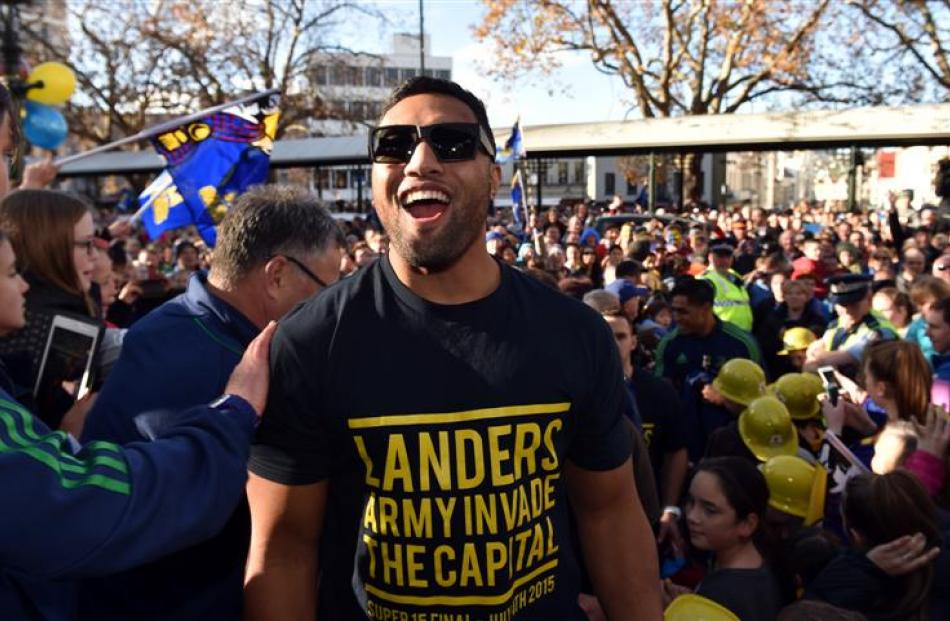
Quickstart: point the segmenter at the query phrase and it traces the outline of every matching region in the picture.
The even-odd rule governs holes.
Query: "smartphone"
[[[33,387],[33,394],[41,412],[52,404],[58,389],[62,388],[64,382],[74,383],[75,388],[70,396],[75,399],[81,398],[92,388],[94,380],[94,362],[102,332],[102,325],[88,320],[82,320],[61,315],[56,315],[52,322],[41,361],[36,381]]]
[[[835,375],[834,368],[830,366],[818,367],[817,372],[822,381],[832,406],[836,408],[841,387]]]

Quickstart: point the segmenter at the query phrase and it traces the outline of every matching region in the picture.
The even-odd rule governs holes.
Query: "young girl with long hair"
[[[31,389],[38,373],[47,334],[55,315],[77,316],[87,319],[97,319],[99,314],[90,294],[97,251],[94,242],[93,218],[89,206],[80,199],[61,192],[46,190],[18,190],[6,196],[0,203],[0,225],[8,235],[24,278],[30,287],[26,297],[26,328],[0,339],[0,351],[19,389]],[[62,417],[72,404],[70,399],[44,399],[43,405],[36,404],[35,412],[52,428],[58,427]],[[14,397],[24,398],[21,391]]]
[[[852,547],[830,562],[809,586],[806,597],[823,600],[836,606],[865,613],[871,621],[941,619],[947,617],[930,615],[932,598],[939,606],[947,586],[934,584],[935,564],[927,563],[903,575],[890,576],[881,571],[868,557],[868,550],[904,536],[924,536],[928,548],[941,546],[942,540],[935,506],[917,479],[907,471],[898,469],[883,475],[865,473],[852,477],[846,485],[842,510],[847,531]],[[938,557],[936,564],[946,566],[946,559]]]
[[[698,466],[689,488],[685,513],[690,542],[694,548],[711,553],[713,558],[712,568],[695,592],[728,608],[744,621],[773,621],[785,602],[776,574],[770,563],[770,546],[765,524],[769,491],[764,476],[750,461],[736,456],[704,459]]]

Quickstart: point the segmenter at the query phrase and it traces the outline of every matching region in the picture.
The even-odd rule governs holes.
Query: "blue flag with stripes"
[[[521,126],[519,117],[512,128],[511,133],[506,141],[504,146],[496,155],[496,163],[503,163],[524,158],[526,154]]]
[[[139,196],[141,218],[150,238],[154,239],[166,231],[194,224],[206,243],[212,248],[216,240],[216,226],[235,199],[249,187],[266,182],[279,112],[279,99],[275,94],[250,103],[232,107],[155,136],[152,140],[156,150],[166,161],[167,167]]]

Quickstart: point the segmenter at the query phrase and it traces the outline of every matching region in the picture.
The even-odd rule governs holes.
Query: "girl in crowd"
[[[935,507],[918,481],[907,471],[896,470],[884,475],[865,473],[851,478],[846,485],[843,511],[846,529],[853,547],[832,560],[807,588],[806,598],[821,600],[843,608],[863,612],[872,621],[890,619],[898,620],[944,619],[947,584],[947,560],[945,552],[934,563],[923,563],[912,571],[896,576],[885,574],[867,555],[871,549],[901,537],[922,536],[928,548],[941,546],[942,540]]]
[[[712,569],[701,582],[696,592],[728,608],[744,621],[773,621],[785,602],[776,575],[767,560],[765,521],[769,492],[764,476],[750,461],[736,457],[721,457],[703,460],[698,466],[689,488],[685,514],[691,544],[696,549],[710,552],[713,557]],[[682,592],[682,588],[666,583],[666,596],[672,598]]]
[[[887,341],[875,343],[868,347],[865,353],[864,376],[865,389],[869,397],[886,412],[889,421],[910,420],[923,424],[926,420],[931,394],[932,375],[928,365],[918,347],[906,341]]]
[[[46,190],[20,190],[10,194],[0,202],[0,226],[7,231],[24,277],[30,288],[26,296],[26,328],[0,340],[0,353],[14,374],[13,380],[21,388],[31,389],[34,385],[52,321],[55,315],[79,316],[98,321],[100,313],[90,294],[97,253],[94,237],[93,220],[89,207],[81,200],[64,193]],[[44,396],[41,403],[35,404],[35,412],[51,428],[59,427],[65,413],[72,405],[72,399],[64,389]]]

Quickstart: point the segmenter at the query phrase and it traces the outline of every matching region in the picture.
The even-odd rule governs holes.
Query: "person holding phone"
[[[27,391],[35,385],[43,353],[53,320],[56,315],[75,316],[87,321],[101,321],[98,307],[90,294],[98,253],[95,243],[92,213],[88,204],[75,196],[51,190],[18,190],[4,197],[0,205],[0,224],[7,232],[30,288],[26,295],[26,327],[0,338],[0,355],[14,374],[15,397],[28,400]],[[90,403],[81,401],[75,407],[73,396],[64,390],[46,396],[36,403],[36,414],[52,429],[58,428],[70,411],[69,423],[77,433]]]
[[[7,423],[0,426],[0,484],[10,510],[0,511],[0,609],[8,619],[72,619],[73,585],[68,579],[117,571],[143,563],[213,534],[225,521],[243,493],[250,442],[266,400],[268,344],[277,324],[272,324],[253,341],[224,389],[225,397],[209,405],[201,405],[163,420],[142,420],[142,427],[158,439],[123,446],[103,441],[83,448],[63,431],[52,431],[11,396],[12,382],[0,361],[0,417]],[[0,336],[7,336],[25,326],[25,296],[31,287],[18,271],[15,252],[6,234],[0,231]]]

